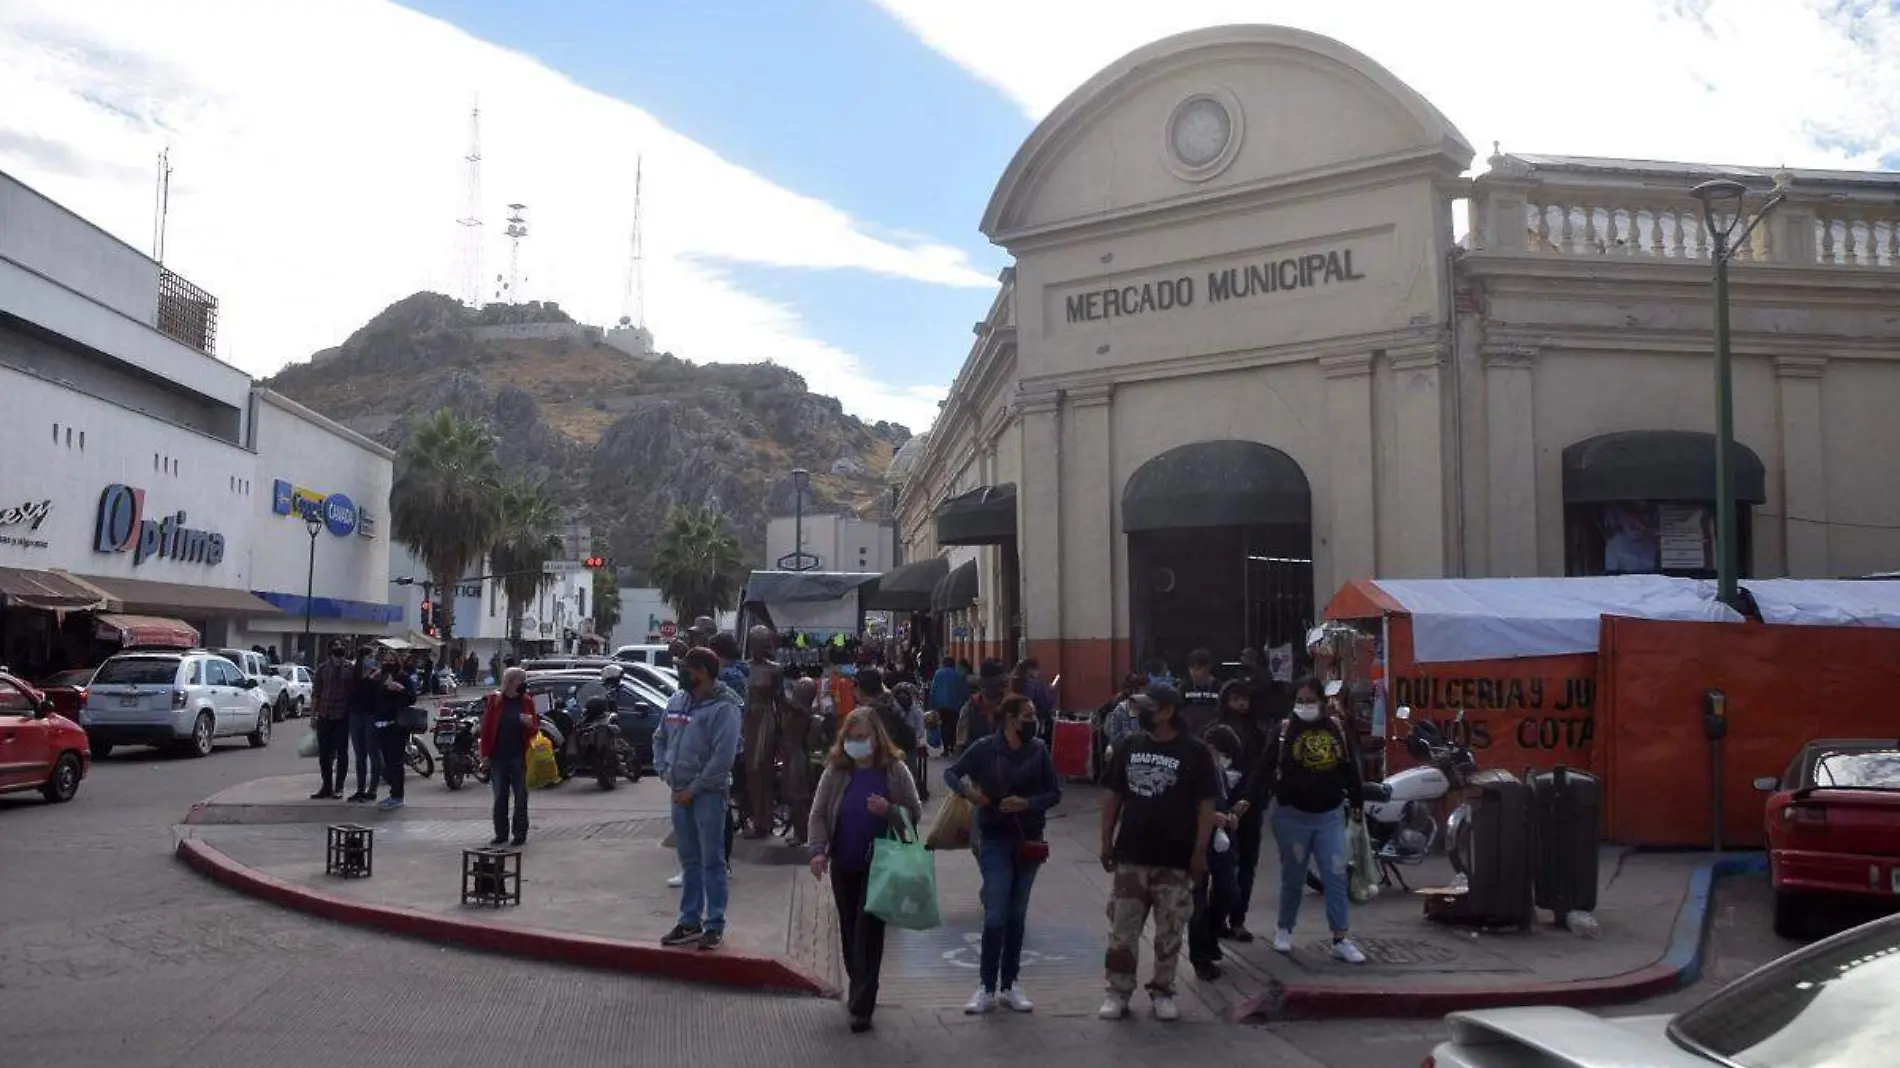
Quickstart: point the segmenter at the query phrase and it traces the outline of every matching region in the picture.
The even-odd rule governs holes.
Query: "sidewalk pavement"
[[[307,801],[312,776],[279,776],[235,786],[198,805],[176,832],[181,858],[227,885],[318,915],[478,948],[711,982],[805,993],[834,992],[843,982],[831,893],[798,863],[758,862],[787,847],[759,844],[736,853],[726,947],[718,952],[659,949],[657,939],[675,919],[678,893],[663,884],[678,868],[661,841],[671,828],[664,789],[652,778],[608,793],[579,779],[531,795],[534,830],[523,853],[523,904],[498,911],[460,905],[460,853],[488,841],[490,793],[477,783],[451,793],[436,778],[410,781],[407,808],[393,814],[341,803]],[[1639,853],[1606,847],[1601,872],[1597,938],[1590,941],[1542,922],[1530,932],[1473,933],[1424,921],[1421,900],[1392,887],[1353,911],[1353,929],[1370,962],[1356,967],[1332,960],[1319,895],[1304,890],[1294,953],[1277,955],[1264,937],[1248,946],[1224,942],[1223,978],[1202,984],[1184,959],[1179,966],[1180,1004],[1187,1019],[1257,1019],[1290,1016],[1432,1016],[1457,1008],[1536,1001],[1593,1005],[1648,997],[1694,979],[1713,864],[1704,855]],[[1101,1001],[1109,877],[1097,862],[1099,790],[1072,785],[1048,824],[1052,851],[1034,889],[1021,980],[1043,1015],[1092,1014]],[[936,857],[942,926],[928,932],[889,931],[880,1004],[924,1013],[956,1009],[976,986],[980,932],[979,879],[972,856],[960,852]],[[348,821],[376,827],[374,876],[345,881],[323,875],[325,826]],[[1268,831],[1249,926],[1270,937],[1278,894],[1278,864]],[[1414,888],[1449,883],[1450,867],[1436,859],[1404,873]],[[1145,983],[1153,960],[1145,952],[1140,975]]]

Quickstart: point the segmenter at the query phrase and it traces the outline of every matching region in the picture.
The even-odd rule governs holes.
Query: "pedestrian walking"
[[[954,658],[945,656],[931,679],[929,690],[929,707],[937,716],[941,742],[941,754],[946,757],[953,755],[956,745],[958,714],[972,694],[967,672],[958,668]]]
[[[527,773],[527,755],[530,744],[540,729],[540,721],[530,696],[525,693],[526,671],[517,667],[505,669],[500,687],[486,697],[478,744],[481,755],[489,763],[493,805],[494,836],[489,844],[499,845],[511,841],[516,847],[525,843],[529,829]]]
[[[1182,730],[1198,738],[1216,721],[1220,710],[1222,686],[1213,673],[1213,656],[1207,648],[1197,648],[1190,653],[1187,661],[1188,674],[1181,687],[1182,703]]]
[[[965,1005],[965,1014],[988,1014],[999,1003],[1015,1012],[1031,1012],[1034,1005],[1020,986],[1019,975],[1030,897],[1037,873],[1048,856],[1045,828],[1047,812],[1061,802],[1061,787],[1048,746],[1036,734],[1039,720],[1032,700],[1018,695],[1004,698],[997,709],[997,730],[970,743],[943,773],[943,782],[973,805],[976,855],[982,878],[981,898],[983,914],[979,987]]]
[[[1215,804],[1217,820],[1207,847],[1208,871],[1194,882],[1193,909],[1188,928],[1188,954],[1197,978],[1205,982],[1217,981],[1223,975],[1218,963],[1224,958],[1219,942],[1225,933],[1236,890],[1236,859],[1233,837],[1238,831],[1241,812],[1245,811],[1243,772],[1239,770],[1243,752],[1241,740],[1230,727],[1216,723],[1202,737],[1212,753],[1218,775],[1219,794]]]
[[[928,726],[922,704],[918,698],[915,685],[908,680],[891,687],[891,698],[897,713],[904,721],[911,735],[912,744],[906,752],[906,759],[913,778],[919,786],[920,801],[928,802],[930,794],[926,785],[929,761]]]
[[[414,681],[393,656],[385,655],[376,679],[378,708],[375,714],[374,724],[381,747],[384,779],[388,786],[388,796],[378,803],[379,810],[390,811],[404,807],[404,793],[406,754],[410,731],[402,721],[402,713],[416,702],[417,694]]]
[[[345,645],[338,639],[329,643],[327,659],[313,671],[311,704],[312,712],[311,728],[317,735],[320,773],[320,788],[310,799],[341,799],[348,770],[349,738],[349,707],[354,680]]]
[[[1244,788],[1236,794],[1230,785],[1231,812],[1237,817],[1237,825],[1230,829],[1234,883],[1226,914],[1217,916],[1222,937],[1239,943],[1251,943],[1255,936],[1245,927],[1261,852],[1266,807],[1255,805]],[[1249,677],[1230,680],[1222,689],[1218,726],[1230,729],[1239,745],[1239,753],[1233,754],[1232,775],[1243,778],[1255,772],[1271,737],[1263,717],[1263,707],[1255,704],[1256,687]]]
[[[682,897],[676,925],[661,939],[662,946],[679,947],[696,944],[702,951],[715,949],[722,945],[728,894],[726,855],[727,814],[734,765],[738,758],[741,733],[741,713],[728,688],[718,683],[719,659],[710,649],[693,648],[680,660],[682,689],[670,699],[654,740],[655,769],[671,794],[671,817],[682,878]]]
[[[378,686],[372,649],[366,646],[359,648],[351,670],[351,684],[348,711],[349,744],[354,756],[356,791],[345,800],[350,802],[367,803],[376,801],[378,788],[383,779],[382,748],[375,725],[382,703]]]
[[[1367,959],[1350,935],[1346,819],[1363,819],[1363,784],[1345,726],[1322,712],[1322,685],[1311,678],[1296,684],[1293,716],[1283,721],[1263,756],[1251,790],[1256,808],[1274,802],[1269,820],[1279,847],[1281,886],[1273,948],[1290,954],[1309,861],[1319,870],[1334,958],[1358,965]]]
[[[901,830],[906,813],[913,828],[921,821],[922,807],[917,788],[898,746],[891,740],[880,719],[870,708],[861,708],[848,717],[827,757],[808,817],[812,874],[821,879],[830,874],[848,981],[846,1007],[852,1032],[869,1031],[878,993],[886,923],[865,908],[874,843]]]
[[[1108,793],[1101,815],[1101,864],[1115,877],[1108,907],[1110,934],[1105,960],[1108,993],[1097,1015],[1106,1020],[1123,1019],[1136,986],[1142,933],[1151,915],[1154,921],[1152,977],[1147,987],[1156,1019],[1177,1021],[1175,979],[1184,932],[1192,913],[1192,885],[1209,870],[1207,852],[1215,825],[1219,775],[1207,746],[1181,729],[1182,696],[1171,686],[1156,685],[1146,693],[1153,706],[1143,710],[1141,729],[1120,748],[1103,784]]]
[[[979,671],[976,691],[960,711],[958,717],[958,747],[965,747],[997,729],[1001,704],[1007,693],[1008,671],[999,660],[989,659],[984,661]]]

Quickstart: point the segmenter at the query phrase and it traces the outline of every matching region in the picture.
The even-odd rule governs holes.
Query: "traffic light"
[[[583,565],[586,569],[595,570],[606,568],[611,565],[610,559],[599,555],[587,556],[583,561]]]

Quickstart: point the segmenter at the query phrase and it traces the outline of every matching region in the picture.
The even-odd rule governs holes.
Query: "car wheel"
[[[197,758],[208,757],[214,748],[214,722],[210,712],[201,712],[195,722],[188,746],[189,754]]]
[[[274,716],[260,711],[256,726],[256,729],[247,736],[247,740],[252,748],[263,748],[269,744],[272,734]]]
[[[61,755],[54,768],[51,776],[42,789],[42,793],[48,802],[59,803],[70,801],[76,793],[81,779],[81,766],[79,757],[75,753],[68,752]]]
[[[1774,896],[1773,929],[1776,935],[1784,938],[1799,939],[1804,937],[1808,928],[1806,903],[1800,895],[1787,891],[1776,891]]]
[[[270,705],[271,717],[274,721],[281,721],[289,715],[289,707],[287,698],[281,696]]]

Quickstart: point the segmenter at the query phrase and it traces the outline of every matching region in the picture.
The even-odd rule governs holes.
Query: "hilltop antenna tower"
[[[509,303],[519,303],[519,253],[521,240],[529,235],[525,218],[522,213],[527,205],[519,203],[508,204],[510,211],[504,233],[510,240],[510,262],[506,285],[507,291],[506,295]]]
[[[480,112],[478,102],[470,108],[469,145],[463,168],[465,203],[464,215],[459,220],[457,270],[461,301],[468,306],[479,309],[483,303],[481,295],[483,226],[481,215],[481,181]]]
[[[642,157],[637,156],[633,217],[630,242],[630,255],[623,298],[622,321],[644,329],[644,286],[641,188],[642,184]]]
[[[152,249],[152,259],[162,265],[165,254],[166,233],[168,226],[170,178],[174,170],[169,160],[169,144],[158,155],[155,197],[155,210]]]

